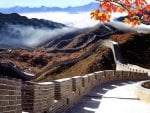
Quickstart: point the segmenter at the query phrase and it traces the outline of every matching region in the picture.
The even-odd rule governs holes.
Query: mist
[[[65,24],[69,26],[74,26],[72,27],[80,28],[91,27],[98,24],[99,23],[101,22],[97,21],[94,21],[96,20],[91,19],[90,14],[90,12],[84,12],[75,14],[64,12],[45,12],[47,13],[43,12],[45,13],[25,13],[20,15],[27,16],[29,18],[35,18],[51,20],[57,22],[59,22]],[[150,25],[146,25],[142,24],[137,26],[133,28],[129,25],[125,23],[117,21],[116,22],[116,18],[117,18],[121,16],[125,16],[128,14],[124,13],[113,13],[111,18],[111,22],[110,24],[119,29],[124,30],[128,30],[140,32],[144,32],[145,33],[150,32]]]
[[[95,19],[91,19],[90,12],[75,13],[59,12],[45,12],[43,13],[24,13],[20,15],[25,16],[27,16],[29,18],[36,18],[40,19],[53,20],[51,21],[62,23],[68,26],[70,26],[78,28],[82,28],[91,27],[98,24],[100,22],[98,21],[93,20]]]
[[[1,29],[0,34],[0,47],[9,48],[35,48],[42,43],[47,41],[53,38],[59,38],[63,35],[70,32],[84,28],[91,27],[99,23],[94,20],[91,20],[90,15],[90,13],[75,14],[63,13],[55,12],[57,13],[37,13],[21,14],[19,15],[26,16],[29,18],[34,18],[50,20],[56,22],[62,23],[70,27],[65,27],[57,29],[53,29],[53,30],[46,28],[36,28],[29,26],[16,25],[12,25],[8,24],[8,25]]]
[[[53,38],[57,38],[60,37],[60,36],[73,31],[79,29],[90,27],[97,25],[100,22],[98,21],[92,20],[90,17],[90,12],[88,12],[73,14],[65,12],[49,12],[45,13],[25,13],[20,15],[25,16],[26,16],[29,18],[34,18],[50,20],[52,21],[61,23],[71,27],[67,27],[56,29],[50,30],[52,29],[40,28],[38,29],[30,26],[12,25],[8,25],[0,31],[0,47],[12,47],[17,48],[15,47],[24,48],[24,47],[27,48],[27,47],[34,48],[41,44],[42,43]],[[129,30],[141,32],[150,32],[150,26],[148,25],[140,25],[136,27],[132,28],[129,25],[122,22],[119,22],[114,19],[118,18],[118,17],[126,15],[125,13],[119,14],[121,13],[116,13],[112,15],[111,22],[110,24],[119,29],[124,30]]]
[[[36,28],[29,26],[13,25],[7,25],[6,27],[1,30],[0,35],[0,47],[5,47],[22,48],[34,48],[40,44],[44,42],[53,38],[57,38],[65,34],[66,33],[70,32],[76,29],[74,28],[66,27],[58,29],[53,29],[53,30],[45,28],[39,29],[40,28]]]

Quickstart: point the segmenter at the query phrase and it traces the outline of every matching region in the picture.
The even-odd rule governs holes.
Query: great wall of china
[[[113,52],[115,63],[116,61],[116,70],[108,70],[96,72],[82,76],[78,76],[70,78],[66,78],[57,80],[50,82],[37,83],[31,82],[27,82],[29,81],[24,82],[20,80],[12,78],[9,78],[5,76],[0,76],[0,113],[22,113],[22,111],[28,112],[31,113],[60,113],[64,111],[65,111],[73,106],[86,94],[94,87],[101,84],[113,81],[128,80],[137,81],[144,80],[148,80],[149,78],[149,70],[136,66],[129,64],[125,64],[123,60],[123,59],[119,53],[118,47],[119,47],[117,43],[112,41],[106,40],[102,40],[102,44],[111,48]]]
[[[112,49],[113,54],[116,66],[116,70],[132,71],[135,72],[143,72],[148,73],[149,76],[150,74],[150,70],[148,69],[146,69],[136,65],[125,63],[125,62],[121,54],[121,53],[118,43],[110,40],[103,40],[103,42],[102,43],[106,46]]]
[[[3,113],[22,113],[22,110],[31,113],[60,113],[70,108],[77,103],[80,99],[82,97],[87,93],[94,87],[101,84],[109,82],[119,80],[117,81],[124,80],[145,80],[149,79],[149,77],[147,73],[139,73],[135,72],[123,71],[105,70],[107,71],[101,71],[85,75],[86,76],[78,76],[71,78],[67,78],[53,81],[53,82],[42,83],[22,82],[22,81],[1,76],[0,79],[0,112]]]

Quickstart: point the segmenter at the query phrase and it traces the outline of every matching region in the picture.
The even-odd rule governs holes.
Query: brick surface
[[[4,77],[0,78],[0,113],[21,113],[22,109],[21,93],[21,82],[22,81],[18,80],[11,78],[13,79],[9,78],[9,80],[7,77]],[[20,86],[18,86],[19,84]],[[19,109],[18,107],[19,105]],[[20,98],[17,98],[18,97]]]
[[[8,78],[3,76],[2,78],[0,75],[0,113],[21,113],[23,108],[24,112],[25,111],[32,113],[45,113],[43,112],[52,113],[61,113],[74,105],[86,94],[94,87],[101,84],[116,80],[143,80],[148,79],[148,74],[146,73],[141,73],[126,71],[122,71],[107,70],[103,71],[100,71],[82,76],[78,76],[71,78],[60,79],[52,82],[44,83],[24,82],[23,83],[19,80]]]

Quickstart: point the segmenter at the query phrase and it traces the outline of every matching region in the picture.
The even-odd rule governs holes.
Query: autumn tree
[[[133,27],[142,23],[147,24],[147,25],[150,24],[150,6],[147,2],[146,0],[97,0],[95,1],[99,1],[99,8],[91,12],[91,17],[95,19],[96,20],[98,20],[103,23],[107,23],[110,22],[110,19],[113,13],[115,12],[119,12],[121,13],[126,12],[127,14],[127,18],[124,19],[124,22],[129,24]]]

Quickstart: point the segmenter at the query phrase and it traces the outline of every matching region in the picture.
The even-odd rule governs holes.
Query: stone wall
[[[128,71],[139,72],[148,73],[149,77],[150,75],[150,70],[136,65],[125,63],[125,62],[121,54],[121,53],[118,42],[115,42],[111,40],[101,40],[102,44],[110,48],[111,48],[111,49],[113,53],[114,58],[116,65],[116,70],[121,70]]]
[[[143,80],[148,79],[148,74],[146,73],[141,73],[126,71],[120,71],[108,70],[104,70],[106,71],[101,71],[89,74],[87,74],[83,76],[78,76],[71,78],[67,78],[56,80],[52,82],[38,84],[32,83],[26,83],[22,86],[25,87],[22,89],[25,89],[21,92],[26,95],[23,95],[23,110],[32,113],[61,113],[72,107],[74,105],[86,94],[94,87],[101,84],[113,81],[122,80]],[[27,97],[27,96],[28,93],[31,95]],[[33,93],[29,93],[30,92],[32,92]],[[32,98],[28,98],[28,97],[30,97]]]
[[[82,76],[76,76],[71,78],[67,78],[56,80],[52,82],[36,83],[30,82],[26,82],[20,83],[22,82],[14,79],[9,80],[11,79],[1,77],[0,80],[0,113],[19,113],[23,112],[21,110],[31,113],[61,113],[72,107],[74,105],[95,86],[105,83],[118,80],[144,80],[148,79],[148,74],[146,73],[141,73],[126,71],[122,71],[107,70],[103,71],[100,71]],[[21,97],[21,93],[22,91],[22,95]],[[22,103],[22,108],[21,106]]]
[[[9,78],[2,76],[0,76],[0,113],[20,113],[22,112],[22,108],[21,93],[21,81],[15,79]]]
[[[130,64],[122,64],[118,62],[117,61],[116,70],[122,70],[135,72],[139,72],[148,73],[149,77],[150,75],[150,70],[136,65]]]
[[[147,82],[150,82],[150,80],[146,80],[148,81],[143,81],[139,83],[138,84],[136,87],[135,93],[139,99],[145,102],[150,103],[150,89],[143,87],[143,84]]]
[[[31,113],[34,111],[36,113],[43,113],[43,111],[47,111],[48,110],[50,111],[51,106],[53,105],[54,95],[54,84],[50,82],[46,84],[46,85],[42,83],[40,84],[33,83],[29,82],[27,82],[22,85],[22,101],[23,105],[22,107],[24,111],[27,111]]]

